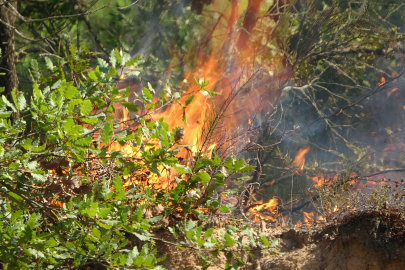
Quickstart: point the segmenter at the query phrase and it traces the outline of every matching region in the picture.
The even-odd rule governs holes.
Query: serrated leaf
[[[133,234],[138,237],[141,241],[147,241],[151,238],[147,235],[144,235],[134,232]]]
[[[11,108],[14,112],[17,112],[16,108],[12,105],[12,102],[11,104],[3,94],[2,99],[5,104],[6,105]]]
[[[100,81],[99,80],[95,72],[96,71],[92,71],[88,73],[88,77],[92,80],[96,82]]]
[[[240,159],[235,161],[234,166],[234,170],[235,172],[239,172],[239,170],[243,167],[245,162],[243,158]]]
[[[24,95],[22,94],[20,94],[17,99],[17,103],[19,107],[20,110],[24,110],[27,106],[27,103]]]
[[[236,242],[236,241],[232,239],[230,235],[227,233],[225,233],[223,241],[225,246],[228,247],[232,247]]]
[[[194,231],[190,230],[186,232],[186,236],[188,239],[192,239],[194,235]]]
[[[138,112],[139,106],[132,103],[126,102],[122,102],[121,104],[130,111],[134,112]]]
[[[215,154],[212,160],[212,166],[216,167],[217,166],[221,163],[221,160],[218,155]]]
[[[83,147],[87,147],[90,146],[90,145],[92,141],[92,137],[91,136],[87,136],[89,137],[82,138],[76,141],[76,145]]]
[[[100,208],[99,207],[98,212],[97,214],[99,218],[106,218],[110,212],[112,210],[109,208]]]
[[[108,122],[107,124],[106,122],[102,130],[101,137],[103,142],[107,145],[108,145],[109,141],[110,141],[113,130],[113,127],[111,122]]]
[[[203,246],[207,248],[213,248],[217,245],[215,243],[209,242],[205,242]]]
[[[76,53],[75,47],[72,43],[69,48],[70,56],[74,56]]]
[[[31,69],[36,72],[40,71],[39,70],[38,63],[36,59],[31,59],[30,64]]]
[[[125,66],[130,66],[134,65],[139,62],[140,58],[140,56],[138,56],[136,57],[131,59],[126,62],[125,61]]]
[[[8,112],[0,111],[0,118],[8,118],[12,113],[13,112]]]
[[[114,198],[117,200],[121,200],[125,198],[125,191],[123,189],[123,182],[121,178],[117,174],[114,179],[113,186],[114,184],[115,194]]]
[[[113,52],[116,60],[120,65],[122,61],[121,60],[121,56],[119,51],[115,49],[114,48]]]
[[[270,247],[277,247],[279,244],[279,240],[277,237],[275,240],[274,238],[271,242]]]
[[[98,120],[97,118],[80,118],[80,121],[88,124],[93,125],[97,124]]]
[[[108,68],[108,64],[105,60],[101,58],[97,58],[97,63],[100,67],[101,68]]]
[[[194,221],[190,220],[188,220],[185,225],[185,230],[188,231],[192,229],[196,226],[196,223]]]
[[[155,93],[155,91],[151,84],[150,83],[149,81],[148,83],[148,89],[153,93]]]
[[[150,103],[148,102],[152,102],[153,98],[153,96],[149,90],[150,89],[144,88],[143,87],[142,94],[143,98],[146,102]]]
[[[33,182],[36,184],[40,184],[46,181],[47,179],[48,178],[43,175],[34,173],[31,173],[31,175],[33,178]]]
[[[85,115],[89,115],[91,113],[92,109],[92,104],[90,100],[85,100],[81,103],[80,107],[80,111]]]
[[[249,166],[246,166],[239,170],[240,173],[244,173],[252,171],[257,167],[253,166],[247,165]]]
[[[209,230],[208,228],[204,234],[204,237],[207,238],[211,236],[214,231],[214,229],[213,228],[209,228]]]
[[[115,68],[116,66],[117,60],[115,56],[115,53],[116,49],[113,49],[110,54],[110,61],[109,61],[111,65],[111,66]]]
[[[47,70],[53,71],[54,67],[53,63],[51,59],[47,57],[43,58],[45,59],[46,67],[49,69]]]
[[[259,238],[259,240],[263,245],[267,247],[271,245],[270,244],[266,237],[263,235]]]
[[[203,184],[204,184],[208,183],[211,179],[209,174],[205,172],[198,172],[198,174],[194,176],[193,175],[193,180],[197,181]]]

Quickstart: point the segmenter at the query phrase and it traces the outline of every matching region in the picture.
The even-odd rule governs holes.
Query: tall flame
[[[298,167],[300,171],[302,171],[304,167],[305,163],[305,156],[310,150],[310,146],[306,146],[306,147],[299,149],[292,163],[292,164],[294,167]]]
[[[186,71],[184,75],[184,81],[188,86],[185,91],[184,97],[180,99],[180,103],[184,104],[187,97],[193,94],[194,98],[193,103],[184,110],[187,117],[187,125],[184,127],[185,131],[184,144],[202,147],[203,140],[200,136],[208,121],[207,116],[218,110],[223,112],[222,121],[218,124],[214,141],[226,133],[231,134],[242,127],[246,128],[252,120],[248,119],[265,108],[269,110],[280,96],[279,89],[275,86],[280,82],[271,75],[281,73],[284,67],[280,64],[282,57],[278,55],[271,55],[271,48],[274,38],[271,34],[275,26],[274,20],[269,16],[264,16],[273,4],[271,1],[253,0],[215,0],[202,13],[204,19],[202,24],[208,34],[204,42],[195,47],[190,55],[197,55],[196,66]],[[157,118],[164,117],[170,127],[183,126],[182,113],[178,106],[172,106],[154,116]],[[199,91],[199,86],[194,84],[194,78],[203,78],[209,82],[208,89],[221,95],[210,100]],[[169,69],[175,65],[176,59],[173,59]],[[212,146],[212,142],[204,146],[206,147]],[[242,22],[242,27],[238,26],[238,22]],[[212,19],[214,13],[216,19]],[[257,80],[259,73],[261,78]],[[238,95],[239,90],[243,92]]]

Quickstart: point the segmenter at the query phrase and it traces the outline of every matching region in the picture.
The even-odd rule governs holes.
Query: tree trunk
[[[5,87],[5,91],[3,93],[7,98],[11,103],[12,101],[11,92],[13,89],[18,87],[18,81],[15,62],[15,56],[14,52],[15,48],[14,33],[14,29],[13,29],[15,21],[15,15],[10,12],[11,8],[5,8],[12,5],[16,9],[17,2],[16,0],[11,2],[0,0],[1,5],[0,14],[0,18],[4,23],[0,22],[0,47],[1,51],[0,66],[0,73],[5,73],[5,75],[0,75],[0,87]],[[19,116],[14,115],[14,119]],[[5,25],[8,24],[9,26]]]

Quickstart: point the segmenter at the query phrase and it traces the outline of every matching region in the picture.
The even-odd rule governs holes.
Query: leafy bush
[[[197,208],[203,206],[213,214],[217,211],[230,212],[229,208],[212,199],[215,190],[235,173],[247,173],[254,167],[246,166],[243,159],[236,160],[232,156],[223,161],[213,152],[212,159],[201,153],[195,155],[187,165],[182,164],[177,155],[182,147],[179,143],[179,128],[170,130],[164,119],[154,120],[151,116],[153,111],[174,101],[179,102],[180,94],[164,89],[153,103],[154,89],[145,87],[137,99],[137,103],[128,102],[130,88],[118,89],[119,75],[125,67],[141,65],[140,58],[130,59],[129,55],[113,50],[108,63],[101,59],[97,60],[98,65],[94,68],[89,67],[88,51],[85,47],[79,54],[71,46],[70,57],[56,62],[46,57],[46,70],[41,70],[36,60],[31,60],[30,71],[33,82],[33,92],[30,98],[14,90],[12,103],[3,96],[0,102],[0,178],[1,238],[0,260],[5,269],[58,269],[64,266],[92,266],[96,268],[163,269],[158,265],[164,258],[156,258],[155,241],[159,241],[151,232],[161,226],[167,227],[171,219],[182,217],[185,221],[168,228],[175,236],[183,236],[186,242],[172,244],[202,250],[206,249],[226,252],[228,260],[226,268],[230,269],[242,264],[239,258],[232,266],[232,252],[228,249],[238,243],[241,249],[249,249],[242,244],[242,238],[235,242],[228,232],[219,239],[211,237],[213,229],[207,229],[203,234],[202,227],[192,220],[204,215]],[[128,118],[118,121],[114,115],[117,106],[121,106],[130,112]],[[260,236],[261,247],[266,248],[270,246],[265,236]],[[251,230],[246,227],[243,231],[255,245]],[[152,180],[169,182],[164,188],[153,184]],[[203,265],[206,269],[212,260],[203,254]],[[131,234],[139,240],[134,243],[128,240]],[[12,112],[19,112],[20,118],[11,118]],[[192,96],[183,106],[192,106]],[[42,74],[47,72],[52,74],[45,78]]]

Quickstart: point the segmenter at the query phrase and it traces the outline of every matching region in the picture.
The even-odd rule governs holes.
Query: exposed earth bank
[[[341,219],[325,224],[319,224],[315,226],[294,228],[266,228],[265,233],[269,239],[279,238],[279,245],[271,250],[285,253],[280,256],[264,256],[255,251],[255,260],[250,259],[247,254],[241,254],[248,266],[241,269],[264,270],[368,270],[405,270],[405,221],[404,214],[397,210],[385,210],[383,211],[368,211],[351,213]],[[199,257],[197,253],[189,250],[179,251],[172,247],[162,245],[160,251],[168,257],[163,264],[167,269],[201,269],[199,262]],[[223,269],[225,257],[221,256],[216,260],[216,265],[209,268],[211,270]]]

